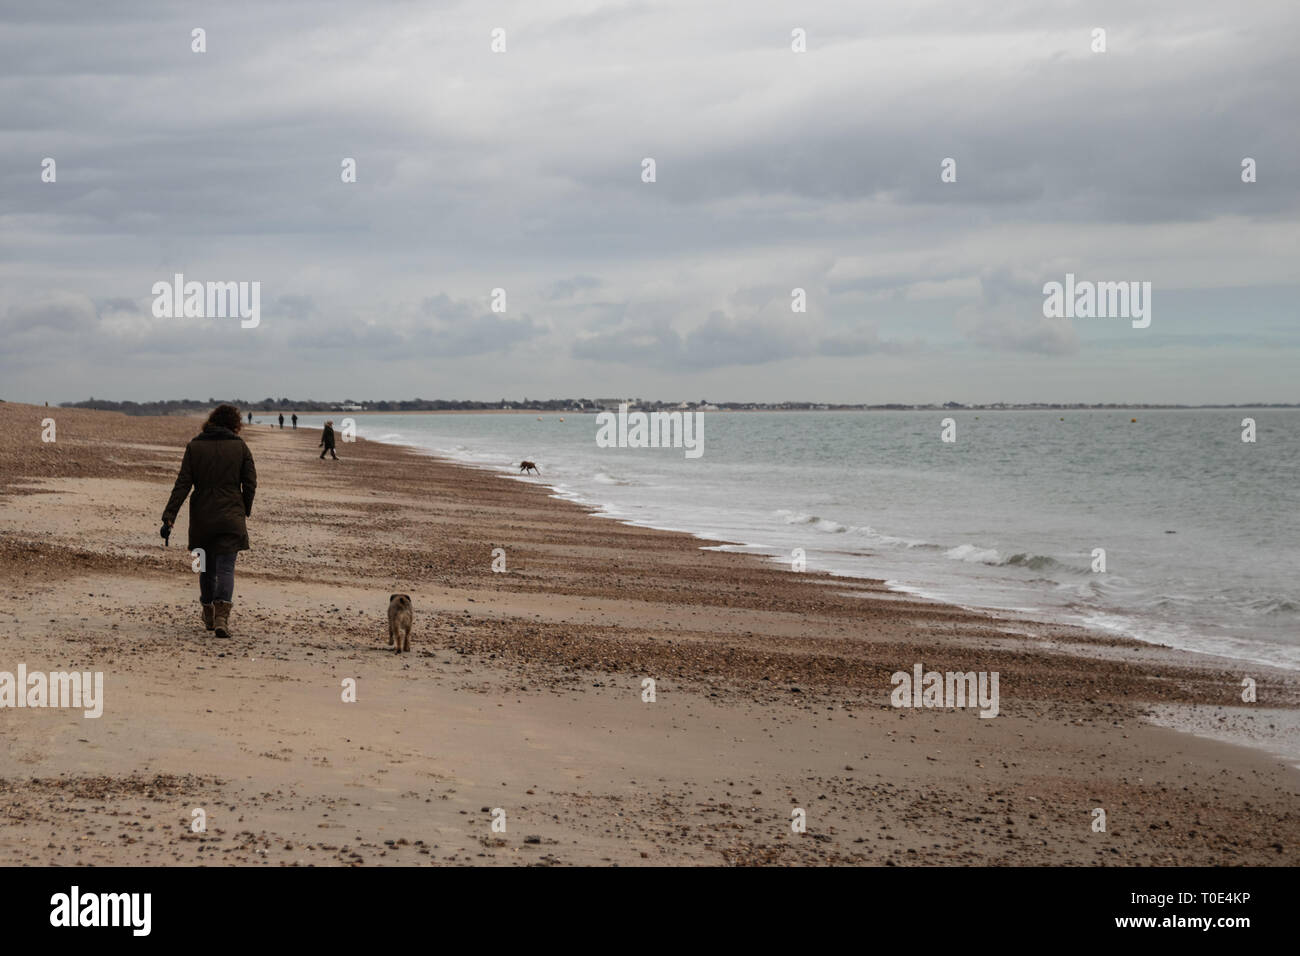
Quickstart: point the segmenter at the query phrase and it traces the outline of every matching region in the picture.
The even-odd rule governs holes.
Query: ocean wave
[[[806,526],[825,534],[849,534],[868,538],[874,544],[885,546],[927,550],[940,550],[942,546],[921,540],[901,537],[880,532],[869,526],[861,526],[847,525],[818,515],[781,509],[775,512],[787,525]]]
[[[1235,614],[1251,617],[1278,618],[1293,617],[1300,613],[1300,604],[1293,600],[1273,595],[1242,595],[1239,590],[1229,590],[1193,596],[1182,595],[1158,594],[1149,599],[1142,605],[1145,610],[1164,613],[1175,612],[1206,606],[1232,609]]]
[[[945,556],[950,559],[999,567],[1012,567],[1041,572],[1063,571],[1072,574],[1089,574],[1091,568],[1071,565],[1050,556],[1025,552],[1018,552],[1005,557],[995,548],[987,548],[972,544],[964,544],[945,550]],[[1057,583],[1053,577],[1033,579],[1037,581]]]
[[[632,486],[637,484],[636,482],[623,478],[612,476],[605,472],[598,472],[592,476],[592,480],[599,484],[621,486]]]
[[[940,550],[942,546],[916,539],[909,539],[877,532],[869,527],[856,529],[877,543],[889,546],[899,546],[909,549],[934,550]]]
[[[1087,566],[1072,565],[1050,556],[1023,552],[1012,555],[1000,563],[1005,566],[1021,567],[1032,570],[1042,571],[1059,570],[1074,574],[1092,574],[1091,567]]]
[[[1291,617],[1300,613],[1300,605],[1295,600],[1267,594],[1244,597],[1235,592],[1221,592],[1217,597],[1218,602],[1236,608],[1240,613],[1253,617]]]
[[[983,548],[970,544],[963,544],[950,549],[945,552],[946,557],[955,560],[992,565],[1002,564],[1001,554],[995,549]]]
[[[776,513],[782,516],[787,524],[809,526],[824,533],[842,534],[852,530],[849,526],[815,515],[781,510]]]
[[[1252,613],[1264,616],[1274,616],[1294,615],[1300,612],[1300,604],[1292,600],[1276,598],[1261,598],[1251,603],[1250,609]]]

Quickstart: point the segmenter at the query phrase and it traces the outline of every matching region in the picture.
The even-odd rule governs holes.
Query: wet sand
[[[0,403],[0,671],[103,671],[106,701],[99,719],[62,709],[0,708],[0,863],[77,865],[690,864],[1294,865],[1300,861],[1300,772],[1268,752],[1152,725],[1144,714],[1221,714],[1237,735],[1268,740],[1300,704],[1295,676],[917,600],[871,583],[796,573],[747,555],[712,551],[683,534],[626,527],[549,496],[546,487],[376,443],[339,444],[340,462],[317,460],[319,432],[254,426],[245,433],[260,472],[248,551],[239,556],[232,641],[219,641],[201,628],[183,509],[169,549],[156,532],[184,444],[200,422]],[[975,709],[892,708],[890,675],[922,662],[928,670],[998,672],[1000,716],[982,720]],[[400,590],[415,602],[412,654],[396,656],[386,644],[387,596]],[[1259,704],[1240,703],[1242,677],[1258,680]],[[44,417],[56,419],[57,441],[40,441]],[[791,831],[794,809],[805,811],[806,833]],[[191,830],[193,809],[205,812],[206,832]],[[655,680],[655,702],[642,701],[643,679]],[[1106,832],[1093,831],[1095,808],[1106,810]],[[342,701],[347,678],[356,681],[356,702]],[[504,549],[505,572],[493,571],[494,549]]]

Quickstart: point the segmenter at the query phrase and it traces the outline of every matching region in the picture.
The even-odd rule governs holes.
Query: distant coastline
[[[956,402],[912,404],[901,403],[857,404],[806,402],[676,402],[640,399],[591,399],[503,400],[494,403],[463,400],[425,400],[331,401],[276,399],[249,401],[241,399],[165,400],[146,402],[100,400],[60,402],[58,407],[114,411],[137,416],[181,415],[189,416],[208,412],[212,406],[226,400],[251,412],[264,414],[323,413],[356,414],[513,413],[594,414],[606,410],[615,410],[624,402],[639,410],[683,410],[732,412],[905,411],[1069,411],[1213,409],[1300,409],[1300,403],[1174,404],[1131,403],[962,403]]]

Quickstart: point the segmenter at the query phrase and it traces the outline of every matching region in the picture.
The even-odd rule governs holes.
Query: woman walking
[[[327,451],[334,460],[338,460],[335,451],[335,434],[332,425],[332,420],[327,420],[324,425],[320,445],[322,449],[320,457],[323,460]]]
[[[250,515],[256,488],[256,471],[251,453],[239,434],[243,424],[238,408],[224,403],[212,411],[200,434],[187,444],[179,473],[163,516],[165,537],[169,532],[191,487],[188,550],[201,549],[199,582],[203,624],[219,638],[231,638],[229,620],[233,602],[234,572],[237,553],[250,547],[245,518]]]

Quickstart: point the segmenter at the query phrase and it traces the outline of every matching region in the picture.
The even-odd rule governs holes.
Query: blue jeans
[[[234,583],[234,572],[237,553],[208,555],[206,559],[206,570],[199,572],[199,580],[201,603],[206,605],[218,602],[232,603]]]

